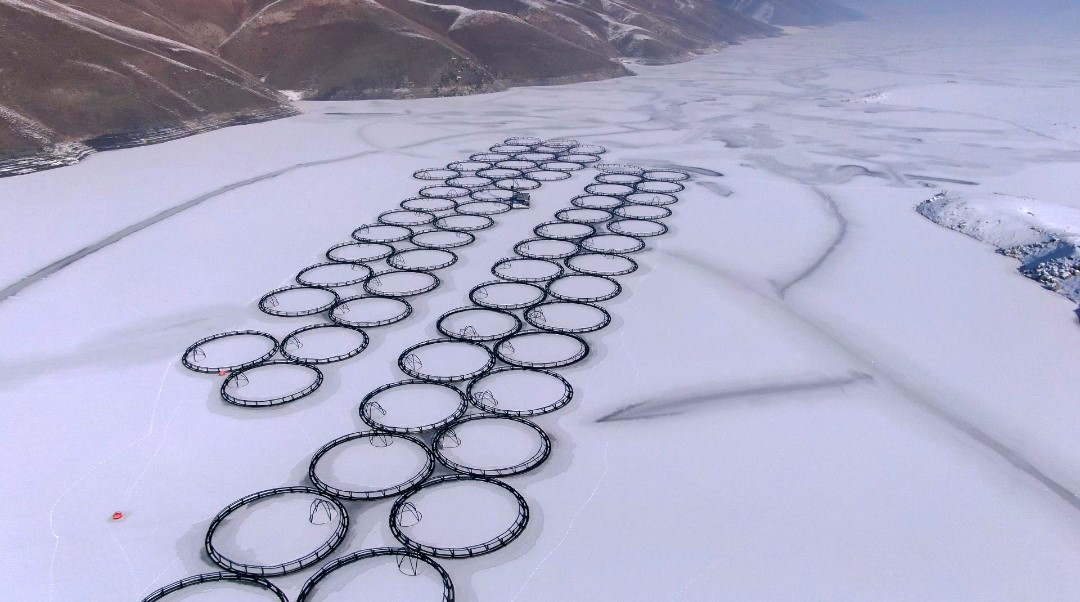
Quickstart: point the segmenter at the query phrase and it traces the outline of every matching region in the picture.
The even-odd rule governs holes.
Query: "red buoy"
[[[219,370],[219,376],[225,376],[229,373],[227,371],[223,370]]]
[[[123,513],[119,511],[112,513],[112,520],[119,520],[123,518]]]

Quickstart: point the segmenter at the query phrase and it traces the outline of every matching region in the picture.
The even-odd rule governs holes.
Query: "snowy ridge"
[[[1080,251],[1077,247],[1080,242],[1080,210],[1027,198],[1016,197],[999,193],[991,197],[942,192],[919,204],[916,209],[922,215],[942,226],[965,234],[994,247],[1002,254],[1018,259],[1021,263],[1020,272],[1044,286],[1080,304]]]

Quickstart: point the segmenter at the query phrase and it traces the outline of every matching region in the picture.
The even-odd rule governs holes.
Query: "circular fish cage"
[[[424,211],[404,209],[396,209],[381,213],[377,218],[378,223],[387,225],[409,227],[409,228],[429,224],[434,221],[435,217],[432,213]]]
[[[654,206],[666,206],[678,202],[678,198],[671,194],[637,192],[625,196],[626,201],[631,204]]]
[[[538,168],[538,163],[532,161],[522,160],[515,158],[508,160],[499,162],[494,165],[498,168],[516,170],[522,173]]]
[[[420,433],[437,429],[450,423],[464,415],[468,408],[468,401],[464,393],[450,385],[418,380],[406,380],[380,386],[365,396],[359,407],[359,415],[364,422],[376,430],[401,434]]]
[[[654,194],[673,194],[684,190],[685,186],[677,182],[647,180],[634,185],[635,192]]]
[[[638,175],[628,174],[600,174],[595,177],[595,182],[606,184],[615,184],[632,186],[640,182],[644,181],[644,177]]]
[[[258,303],[259,309],[266,314],[279,317],[297,317],[317,314],[327,310],[339,301],[340,297],[337,292],[329,288],[296,285],[279,288],[271,291],[262,296]]]
[[[588,194],[574,197],[570,203],[575,206],[586,209],[597,209],[610,211],[625,204],[625,201],[621,197],[606,195],[594,195]]]
[[[485,477],[505,477],[523,474],[537,467],[547,459],[551,450],[551,440],[539,426],[523,418],[500,416],[472,415],[463,418],[442,428],[434,437],[432,447],[435,456],[439,462],[449,469],[462,474]]]
[[[512,208],[508,203],[500,201],[473,201],[460,203],[456,211],[461,215],[485,216],[501,214],[510,211]]]
[[[552,171],[568,173],[581,170],[584,168],[583,164],[564,160],[560,159],[545,162],[540,165],[540,168],[547,171]]]
[[[452,178],[446,181],[447,185],[469,189],[471,190],[485,187],[493,184],[493,180],[489,178],[477,175],[463,175],[458,177]]]
[[[447,168],[457,171],[460,175],[473,174],[478,171],[491,168],[494,162],[485,161],[469,160],[467,161],[459,161],[448,164]],[[504,160],[504,155],[498,155],[498,160]],[[505,158],[509,158],[507,155]]]
[[[360,242],[365,242],[389,244],[389,243],[398,242],[408,239],[414,233],[408,227],[383,224],[368,224],[359,227],[353,231],[351,236],[356,240]]]
[[[466,246],[475,241],[475,236],[467,232],[452,231],[444,230],[431,230],[415,234],[410,238],[410,242],[418,247],[428,249],[452,249]]]
[[[242,589],[247,593],[261,592],[260,598],[267,600],[277,600],[281,602],[289,602],[287,595],[268,580],[258,577],[230,572],[214,572],[196,575],[185,578],[165,586],[153,592],[142,600],[142,602],[157,602],[164,599],[177,592],[184,591],[176,600],[183,598],[190,598],[192,593],[198,596],[198,592],[213,589],[221,590],[222,586],[227,587],[230,591]],[[256,596],[243,596],[248,599]],[[208,589],[202,586],[210,586]]]
[[[556,221],[542,223],[536,226],[533,231],[536,236],[543,238],[547,238],[561,240],[571,240],[575,241],[596,234],[595,228],[588,224],[582,224],[570,222]]]
[[[455,199],[467,196],[471,192],[468,188],[446,185],[435,185],[423,187],[419,191],[419,195],[423,197],[450,199]]]
[[[435,464],[433,454],[422,441],[410,435],[395,433],[375,432],[352,433],[335,439],[322,446],[314,455],[309,465],[308,476],[318,490],[337,498],[351,500],[371,500],[397,495],[418,485],[432,474]]]
[[[435,289],[442,283],[437,276],[428,272],[413,270],[397,270],[377,273],[363,283],[364,291],[371,295],[393,297],[405,297],[419,295]]]
[[[237,573],[262,577],[285,575],[313,566],[331,554],[343,540],[350,524],[346,508],[336,499],[310,487],[283,487],[258,492],[242,498],[226,506],[211,522],[204,541],[206,551],[212,561],[226,569]],[[298,525],[285,537],[283,531],[291,521]]]
[[[589,352],[589,346],[583,339],[571,334],[542,331],[524,331],[501,340],[495,345],[494,354],[508,365],[529,368],[556,368],[572,365],[586,358]]]
[[[507,281],[493,281],[479,284],[470,291],[469,298],[475,304],[482,307],[506,310],[519,309],[533,305],[543,300],[546,294],[543,288],[532,284]]]
[[[625,198],[626,196],[635,192],[635,187],[621,184],[592,183],[586,186],[585,191],[590,194],[599,195],[616,196]]]
[[[496,144],[489,148],[489,151],[493,153],[502,153],[511,155],[526,152],[534,151],[534,145],[506,144]]]
[[[434,214],[454,210],[457,204],[454,200],[435,197],[419,197],[411,197],[400,202],[399,205],[403,210],[423,212]]]
[[[291,361],[308,364],[325,364],[338,362],[357,356],[366,349],[369,343],[369,336],[360,328],[334,323],[324,323],[305,326],[297,329],[282,339],[280,347],[281,355]]]
[[[510,178],[524,177],[524,172],[518,169],[507,168],[503,167],[493,167],[477,172],[477,175],[494,180],[500,180]],[[502,190],[505,192],[513,192],[513,190],[495,188],[491,190]]]
[[[523,257],[534,259],[548,260],[563,259],[579,252],[580,248],[575,242],[567,240],[532,238],[517,243],[514,247],[514,252]]]
[[[504,140],[503,144],[510,145],[518,145],[531,147],[542,144],[543,140],[537,137],[529,136],[518,136],[516,137],[511,137]]]
[[[299,593],[297,602],[317,602],[323,598],[319,595],[320,589],[351,599],[362,599],[372,597],[385,600],[398,600],[442,602],[454,602],[454,586],[448,573],[436,562],[424,555],[405,548],[393,548],[385,547],[363,550],[345,555],[326,564],[310,577]],[[359,567],[354,571],[342,570],[356,563]]]
[[[601,253],[581,253],[565,260],[566,266],[571,270],[580,274],[612,277],[624,275],[634,272],[639,268],[637,262],[630,258],[621,255]]]
[[[416,179],[432,181],[441,181],[462,175],[459,171],[453,168],[427,168],[415,171],[413,175]]]
[[[497,152],[483,152],[481,153],[476,153],[470,156],[470,161],[486,162],[493,164],[496,162],[511,159],[513,154],[509,153]]]
[[[401,371],[413,378],[431,382],[445,383],[468,380],[492,368],[496,359],[488,348],[478,343],[466,340],[444,339],[433,339],[412,346],[403,351],[399,357],[398,366]]]
[[[330,261],[344,263],[365,263],[378,261],[390,256],[395,250],[392,245],[381,243],[359,242],[346,242],[335,245],[326,251],[326,258]]]
[[[599,163],[594,165],[595,168],[602,173],[615,174],[619,174],[642,175],[645,170],[638,166],[614,163]]]
[[[599,162],[600,158],[599,156],[578,152],[577,149],[573,149],[575,152],[558,155],[557,160],[565,162],[574,163],[583,166]]]
[[[494,219],[486,215],[476,215],[454,214],[441,217],[434,222],[435,227],[444,230],[454,232],[470,232],[482,230],[489,228],[495,225]]]
[[[642,219],[620,219],[610,222],[607,226],[608,232],[639,238],[653,237],[665,234],[668,230],[667,226],[659,222]]]
[[[514,197],[514,192],[495,188],[490,188],[488,189],[473,191],[470,195],[470,199],[477,201],[499,201],[504,202],[508,201]]]
[[[452,310],[445,313],[439,318],[436,325],[439,332],[448,337],[454,339],[477,342],[497,340],[518,332],[522,326],[521,320],[512,313],[503,310],[479,307],[465,307]]]
[[[500,189],[512,191],[516,192],[533,190],[541,187],[541,182],[527,177],[513,177],[497,180],[494,185]]]
[[[580,241],[580,245],[583,250],[588,252],[608,254],[624,254],[635,253],[643,250],[646,246],[644,241],[636,237],[623,234],[598,234],[593,236],[587,237]]]
[[[528,172],[528,177],[536,181],[545,182],[558,181],[568,179],[573,175],[567,171],[562,171],[540,168]]]
[[[448,475],[430,480],[399,498],[391,508],[390,525],[392,534],[408,548],[425,555],[446,558],[474,557],[493,552],[508,545],[525,530],[529,519],[528,503],[513,487],[494,479],[464,475]]]
[[[564,222],[584,224],[597,224],[609,221],[613,218],[612,212],[602,209],[598,209],[574,207],[561,209],[555,213],[556,219]]]
[[[449,250],[437,249],[425,249],[421,248],[398,251],[387,259],[387,264],[396,269],[408,271],[432,271],[442,269],[451,266],[458,261],[458,256]]]
[[[360,295],[342,299],[330,309],[328,316],[334,323],[355,328],[370,328],[384,326],[398,322],[407,318],[413,311],[411,304],[401,298],[372,295]]]
[[[658,220],[666,218],[672,215],[672,210],[664,206],[640,205],[627,205],[616,208],[614,212],[615,216],[625,219],[629,219]]]
[[[601,155],[608,152],[606,147],[594,144],[579,144],[571,148],[575,152],[593,155]]]
[[[691,177],[689,173],[681,170],[671,169],[655,169],[646,171],[642,174],[645,179],[662,182],[681,182],[687,180]]]
[[[621,285],[611,278],[599,275],[579,274],[570,274],[554,280],[547,284],[547,295],[559,300],[594,303],[611,299],[619,295],[622,291]]]
[[[186,349],[182,357],[182,363],[187,369],[202,373],[212,373],[231,372],[260,364],[270,359],[277,353],[279,346],[277,339],[265,332],[252,330],[229,331],[212,335],[196,341]]]
[[[601,330],[610,324],[611,316],[608,311],[598,306],[587,303],[572,301],[549,301],[529,308],[524,313],[525,320],[532,326],[538,329],[553,332],[579,334]]]
[[[323,373],[314,365],[281,360],[271,360],[258,365],[231,372],[220,387],[220,394],[223,400],[231,404],[244,407],[267,407],[281,405],[301,399],[315,392],[322,385],[324,378]]]
[[[556,373],[546,370],[510,366],[495,369],[471,381],[467,387],[466,394],[472,405],[487,413],[502,416],[528,417],[551,413],[567,405],[573,399],[573,388],[567,380]]]
[[[563,268],[558,264],[547,260],[518,257],[501,259],[493,265],[491,272],[494,276],[508,281],[529,283],[544,282],[563,275]]]
[[[370,277],[372,273],[371,268],[364,264],[352,262],[346,263],[330,261],[316,264],[306,267],[297,274],[295,279],[298,284],[311,287],[342,287],[360,283]]]
[[[530,152],[519,153],[514,155],[513,159],[533,162],[534,164],[538,164],[542,162],[553,160],[556,158],[556,154],[548,152],[538,152],[532,151]]]

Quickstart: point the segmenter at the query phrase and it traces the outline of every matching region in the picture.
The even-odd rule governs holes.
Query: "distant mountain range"
[[[296,113],[288,99],[330,100],[440,96],[494,91],[517,85],[567,83],[628,75],[624,59],[657,64],[685,60],[700,52],[742,39],[778,35],[778,26],[821,25],[861,16],[828,0],[0,0],[0,175],[12,175],[70,163],[95,150],[151,143],[226,125],[271,119]]]

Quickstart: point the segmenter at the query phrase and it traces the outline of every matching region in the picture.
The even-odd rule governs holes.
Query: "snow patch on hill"
[[[997,248],[998,252],[1021,261],[1020,271],[1028,277],[1080,304],[1080,210],[1034,199],[996,193],[992,196],[959,194],[950,192],[942,192],[918,205],[916,209],[920,214],[940,225],[965,234]]]

